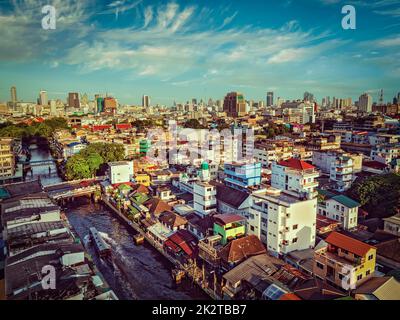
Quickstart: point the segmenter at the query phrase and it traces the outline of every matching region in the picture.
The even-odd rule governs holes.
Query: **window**
[[[294,225],[293,226],[293,230],[299,229],[298,228],[298,224]]]
[[[374,257],[374,255],[372,253],[368,258],[368,260],[372,260]]]
[[[254,231],[255,230],[254,226],[250,226],[251,231]]]
[[[318,262],[316,264],[319,269],[324,269],[324,265],[322,263]]]
[[[344,277],[345,276],[339,273],[338,276],[338,277],[341,281]]]
[[[357,281],[361,280],[362,278],[362,274],[361,274],[357,276]]]
[[[366,276],[370,275],[370,270],[367,270],[366,272]]]
[[[297,238],[293,238],[292,241],[292,243],[297,243],[298,238],[297,240]]]

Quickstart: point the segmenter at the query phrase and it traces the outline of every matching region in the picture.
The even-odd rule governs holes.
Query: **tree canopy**
[[[79,154],[74,155],[68,159],[65,167],[67,180],[72,180],[87,179],[95,176],[103,165],[109,162],[120,161],[124,159],[124,146],[120,144],[102,143],[95,143],[89,145],[78,153]]]
[[[0,126],[0,136],[4,137],[19,138],[27,138],[36,137],[49,138],[54,131],[58,129],[64,129],[68,128],[68,124],[66,119],[58,117],[58,118],[47,119],[42,122],[34,122],[30,125],[23,123],[15,124],[8,122]]]
[[[389,174],[372,176],[360,181],[356,181],[348,192],[348,195],[352,198],[356,199],[369,214],[370,217],[382,218],[392,216],[396,214],[400,207],[400,175],[392,173]]]

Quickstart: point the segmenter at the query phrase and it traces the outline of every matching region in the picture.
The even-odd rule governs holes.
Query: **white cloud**
[[[145,28],[150,24],[153,19],[153,8],[151,6],[147,6],[144,12],[144,23],[143,28]]]
[[[237,10],[233,15],[230,16],[225,18],[221,27],[222,28],[230,24],[234,19],[237,16],[238,12]]]
[[[269,58],[268,61],[269,64],[276,64],[288,62],[293,61],[297,61],[301,60],[307,51],[305,48],[288,48],[290,49],[285,49],[277,53]]]

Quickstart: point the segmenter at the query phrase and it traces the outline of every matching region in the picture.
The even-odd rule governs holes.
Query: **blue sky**
[[[0,101],[10,100],[10,87],[16,84],[19,100],[34,101],[41,89],[47,90],[50,98],[60,98],[65,100],[68,92],[87,93],[92,96],[96,93],[108,93],[114,95],[121,103],[140,104],[142,94],[150,95],[154,103],[171,105],[173,101],[184,102],[192,98],[221,99],[229,91],[242,91],[247,99],[264,100],[267,91],[273,90],[276,96],[292,99],[301,97],[304,91],[311,91],[319,100],[324,96],[349,97],[356,99],[362,92],[370,92],[376,101],[380,88],[385,90],[385,100],[390,101],[400,90],[400,0],[265,0],[261,1],[243,0],[182,0],[178,1],[118,0],[113,1],[77,0],[18,0],[8,1],[0,0]],[[41,25],[41,6],[52,2],[57,11],[57,30],[42,30]],[[342,14],[341,9],[347,3],[357,8],[357,30],[343,30],[341,26]]]

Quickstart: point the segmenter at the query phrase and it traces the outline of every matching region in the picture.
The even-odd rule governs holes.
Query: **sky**
[[[228,91],[241,91],[248,100],[265,100],[266,92],[273,91],[276,97],[287,99],[300,99],[305,91],[312,92],[319,101],[326,96],[357,99],[364,92],[369,92],[377,102],[379,89],[384,89],[385,101],[390,101],[400,90],[400,0],[178,0],[174,1],[128,0],[0,0],[0,101],[10,101],[10,87],[16,85],[19,100],[36,101],[40,90],[47,90],[50,99],[66,99],[68,92],[87,93],[91,98],[98,93],[113,95],[123,104],[140,104],[142,95],[150,95],[152,103],[172,105],[173,101],[185,102],[191,99],[222,99]],[[56,7],[56,30],[43,30],[41,7],[50,3]],[[356,30],[342,29],[343,5],[352,5],[356,10]]]

